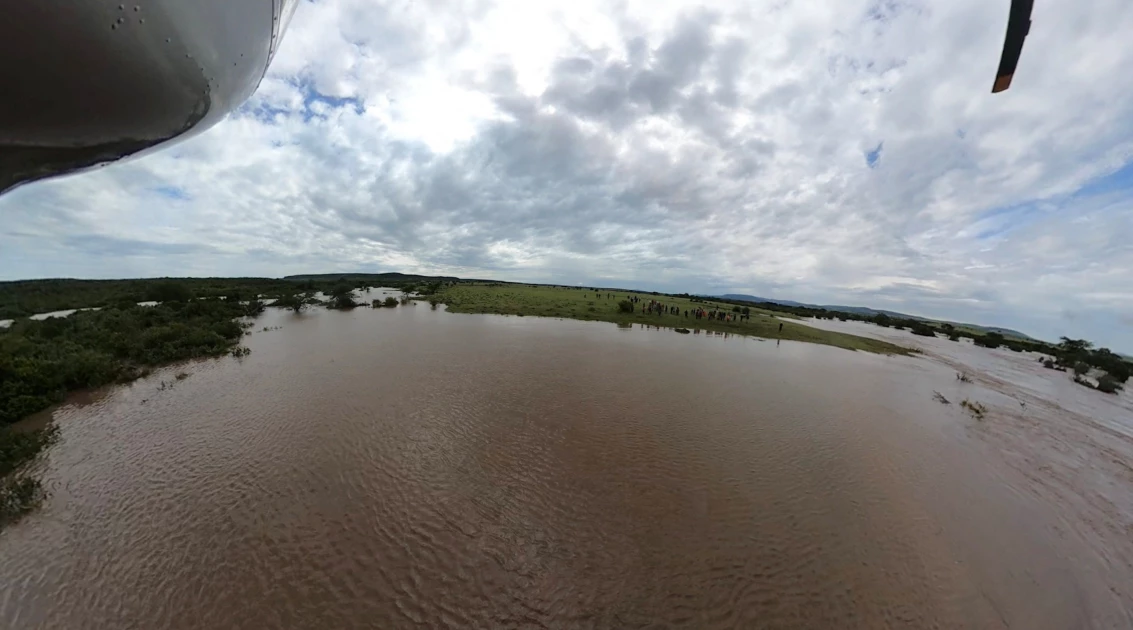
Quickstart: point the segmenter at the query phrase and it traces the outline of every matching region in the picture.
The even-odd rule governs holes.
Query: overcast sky
[[[577,0],[326,0],[300,4],[269,74],[249,102],[217,127],[169,150],[93,172],[23,187],[0,199],[0,277],[126,277],[168,275],[281,275],[304,272],[393,271],[698,292],[738,292],[811,302],[863,305],[1020,329],[1045,338],[1083,336],[1122,351],[1133,351],[1133,165],[1133,3],[1123,0],[1036,3],[1033,26],[1012,89],[990,95],[1006,24],[1009,0],[704,2]]]

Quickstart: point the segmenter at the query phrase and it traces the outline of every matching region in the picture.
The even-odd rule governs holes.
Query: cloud
[[[1007,3],[846,0],[835,2],[596,2],[322,0],[302,3],[267,76],[249,103],[209,132],[166,151],[87,174],[24,187],[0,200],[0,274],[10,278],[48,275],[263,274],[342,270],[395,270],[577,283],[607,282],[676,290],[750,292],[806,301],[861,304],[1021,328],[1038,335],[1090,337],[1118,348],[1133,349],[1133,331],[1118,322],[1133,306],[1126,270],[1133,268],[1130,158],[1133,153],[1133,76],[1123,70],[1133,59],[1125,40],[1133,25],[1133,9],[1118,0],[1040,4],[1011,91],[989,94],[1007,16]],[[1089,316],[1064,319],[1066,305]]]

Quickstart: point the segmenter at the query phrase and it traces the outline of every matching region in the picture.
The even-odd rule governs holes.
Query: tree
[[[301,293],[286,294],[277,299],[276,306],[290,309],[296,313],[302,312],[306,307],[314,302],[313,297],[308,293],[305,292]]]
[[[1059,349],[1068,355],[1074,355],[1081,354],[1089,350],[1093,346],[1092,342],[1082,339],[1072,339],[1064,336],[1060,338]]]
[[[359,305],[354,300],[352,288],[348,285],[340,284],[332,290],[331,298],[328,304],[328,308],[335,309],[351,309]]]
[[[1122,389],[1122,384],[1109,374],[1108,373],[1102,375],[1098,380],[1097,390],[1107,393],[1116,394],[1118,390]]]
[[[258,299],[251,299],[245,306],[245,312],[247,316],[256,316],[263,313],[265,306],[263,302]]]
[[[922,322],[915,321],[911,321],[909,328],[912,333],[919,336],[934,337],[936,332],[933,328]]]
[[[995,332],[989,332],[984,335],[978,336],[973,338],[974,344],[989,348],[997,348],[1004,343],[1004,337],[1001,333]]]
[[[742,314],[746,316],[750,316],[750,307],[743,307],[742,310]]]

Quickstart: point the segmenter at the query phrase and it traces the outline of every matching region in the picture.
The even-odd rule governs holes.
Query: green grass
[[[552,317],[630,324],[638,323],[671,327],[680,327],[766,338],[800,341],[883,354],[909,354],[910,350],[890,343],[843,333],[822,330],[787,320],[769,311],[752,308],[749,320],[728,322],[693,318],[691,311],[698,307],[731,311],[732,305],[710,301],[694,302],[689,298],[612,290],[595,292],[591,290],[552,286],[490,283],[480,284],[463,283],[443,289],[438,295],[439,300],[447,305],[449,312]],[[680,307],[681,315],[661,315],[642,313],[639,302],[634,313],[619,313],[618,301],[637,294],[644,302],[655,299],[665,304]],[[614,295],[609,300],[605,296],[608,292]],[[690,311],[690,316],[684,317],[684,310]]]

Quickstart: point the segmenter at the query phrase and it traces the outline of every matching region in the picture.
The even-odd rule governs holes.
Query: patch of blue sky
[[[191,200],[192,196],[185,190],[179,186],[163,185],[152,189],[152,191],[160,196],[170,200],[185,201]]]
[[[305,121],[309,121],[312,117],[319,115],[318,111],[323,106],[336,109],[351,107],[355,113],[362,113],[363,109],[362,100],[356,97],[336,97],[320,93],[308,82],[302,82],[298,86],[303,95],[304,109],[303,113]]]
[[[875,168],[880,162],[884,142],[880,142],[875,149],[864,152],[866,163],[869,168]]]
[[[1088,182],[1076,191],[1052,200],[1042,201],[1032,201],[1020,204],[992,209],[979,216],[969,228],[969,232],[974,231],[976,240],[987,240],[1003,235],[1011,231],[1031,224],[1054,212],[1087,215],[1109,205],[1105,201],[1105,197],[1124,197],[1123,192],[1133,193],[1133,163],[1129,163],[1116,171]]]
[[[1072,197],[1082,197],[1098,195],[1133,189],[1133,161],[1127,163],[1121,168],[1105,176],[1100,177],[1088,183],[1070,196]]]

